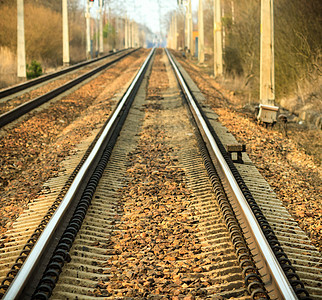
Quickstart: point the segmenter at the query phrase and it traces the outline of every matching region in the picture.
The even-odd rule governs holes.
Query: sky
[[[133,18],[137,22],[145,25],[151,29],[151,31],[155,33],[160,31],[160,24],[159,20],[160,18],[158,1],[160,3],[161,11],[161,20],[162,20],[167,13],[174,10],[178,8],[177,0],[126,0],[121,1],[105,0],[106,4],[111,3],[111,7],[117,10],[121,13],[126,11],[129,17]],[[192,0],[192,4],[193,10],[197,9],[198,0]],[[94,5],[92,10],[98,7],[99,0],[94,0]],[[161,21],[163,32],[165,32],[164,23]]]

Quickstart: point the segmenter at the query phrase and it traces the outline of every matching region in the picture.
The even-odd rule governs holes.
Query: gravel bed
[[[307,234],[313,243],[321,252],[322,248],[322,241],[321,237],[322,229],[322,209],[321,196],[322,192],[321,175],[321,166],[317,158],[308,154],[308,150],[302,147],[299,143],[298,138],[299,132],[295,131],[289,132],[289,137],[287,137],[279,130],[278,126],[271,128],[266,128],[260,125],[246,111],[245,113],[235,110],[240,109],[242,101],[232,95],[232,93],[224,89],[202,70],[197,66],[189,61],[184,59],[176,52],[176,57],[187,71],[207,99],[208,103],[219,116],[219,120],[236,138],[240,142],[246,144],[247,152],[253,162],[300,226]],[[311,131],[306,133],[317,139],[321,138],[321,133],[315,131],[314,135]],[[318,139],[310,143],[318,145]]]
[[[35,88],[31,88],[28,92],[9,99],[5,98],[0,100],[0,115],[5,113],[24,103],[43,95],[59,87],[93,69],[109,61],[113,60],[116,56],[106,58],[102,61],[97,62],[89,66],[86,66],[82,68],[58,77],[47,82]]]
[[[118,191],[123,195],[118,206],[123,208],[124,215],[117,220],[118,230],[111,237],[114,253],[111,258],[100,266],[108,269],[112,276],[107,280],[99,282],[93,294],[97,296],[148,299],[183,299],[188,300],[207,296],[207,287],[220,287],[215,278],[210,274],[205,274],[204,267],[216,259],[216,256],[202,251],[202,245],[198,237],[198,222],[194,213],[189,207],[191,203],[191,193],[186,184],[184,171],[178,167],[178,160],[174,155],[175,149],[170,146],[168,141],[170,137],[162,124],[162,120],[158,118],[158,112],[162,107],[163,93],[168,86],[168,78],[162,57],[158,51],[154,63],[147,93],[147,102],[144,106],[145,112],[144,124],[137,147],[128,157],[129,163],[127,170],[127,181],[124,187]]]
[[[0,149],[1,153],[0,162],[0,209],[0,235],[4,234],[16,218],[21,214],[27,203],[37,196],[46,180],[58,174],[58,165],[80,141],[90,135],[91,130],[104,123],[111,111],[111,106],[109,101],[134,75],[146,56],[147,50],[142,49],[132,54],[105,71],[98,77],[88,82],[80,88],[66,96],[28,114],[27,121],[19,120],[14,124],[5,127],[0,130]]]

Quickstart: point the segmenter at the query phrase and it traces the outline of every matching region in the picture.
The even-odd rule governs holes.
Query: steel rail
[[[248,227],[252,232],[259,250],[267,263],[267,267],[270,271],[271,279],[278,290],[277,292],[285,299],[289,300],[298,299],[284,272],[274,254],[264,234],[261,229],[259,224],[232,173],[217,145],[202,115],[182,75],[171,56],[168,50],[166,48],[166,52],[180,84],[186,95],[194,114],[195,118],[197,118],[197,123],[201,124],[204,133],[211,148],[210,150],[215,154],[220,167],[225,175],[230,188],[233,191],[234,195],[243,211],[247,223],[248,221]]]
[[[7,300],[19,299],[23,290],[27,283],[35,267],[50,241],[50,240],[59,224],[62,220],[72,201],[74,196],[80,187],[88,169],[91,167],[102,144],[112,128],[129,97],[135,89],[136,85],[150,60],[154,52],[154,49],[152,49],[127,91],[123,96],[113,114],[106,125],[100,137],[97,141],[93,149],[76,176],[61,203],[47,225],[21,268],[2,299]]]
[[[90,64],[97,62],[106,58],[120,53],[128,49],[123,49],[114,53],[110,53],[101,57],[89,60],[90,61],[81,62],[69,67],[63,69],[59,71],[45,75],[42,76],[22,83],[2,90],[0,92],[0,99],[6,97],[10,96],[26,89],[37,85],[44,82],[75,70]]]
[[[78,77],[55,89],[47,93],[29,101],[1,115],[0,116],[0,128],[13,121],[17,119],[30,111],[35,108],[50,100],[59,95],[83,81],[108,67],[116,62],[120,61],[123,58],[127,56],[137,50],[137,49],[129,52],[119,57],[114,60],[96,68]]]

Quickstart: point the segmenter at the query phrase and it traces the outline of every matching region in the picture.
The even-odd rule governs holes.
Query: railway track
[[[89,61],[78,64],[51,74],[46,75],[2,91],[0,91],[0,128],[5,125],[19,118],[33,109],[67,91],[87,79],[92,77],[113,64],[121,60],[138,49],[132,50],[124,50]]]
[[[321,257],[278,201],[243,152],[243,163],[232,163],[221,144],[234,142],[233,137],[217,122],[215,113],[207,109],[203,97],[184,71],[173,59],[169,60],[161,49],[155,54],[151,53],[136,77],[137,84],[133,83],[119,102],[114,113],[87,152],[85,144],[79,145],[80,153],[85,156],[81,164],[66,160],[79,171],[69,177],[69,182],[63,190],[56,189],[58,194],[70,187],[53,216],[34,246],[29,256],[18,261],[9,277],[3,281],[2,290],[7,292],[3,299],[12,299],[21,297],[39,299],[60,299],[73,298],[90,299],[96,296],[108,298],[158,298],[187,299],[201,298],[238,299],[321,299]],[[17,240],[20,233],[17,225],[16,232]],[[11,277],[17,273],[13,283]],[[38,209],[36,204],[31,210]]]
[[[52,79],[71,72],[78,69],[82,68],[88,65],[91,65],[95,63],[105,59],[106,58],[123,52],[127,50],[124,49],[119,51],[107,54],[100,57],[76,64],[53,73],[47,74],[31,80],[29,80],[20,84],[7,88],[0,90],[0,99],[7,97],[11,97],[15,94],[19,92],[23,91],[29,88],[33,88],[38,85]]]

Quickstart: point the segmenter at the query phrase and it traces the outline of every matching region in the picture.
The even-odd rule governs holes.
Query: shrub
[[[27,79],[30,79],[38,77],[41,75],[42,75],[42,68],[40,63],[35,60],[32,60],[30,67],[27,63]]]
[[[242,63],[238,49],[237,49],[230,47],[226,47],[224,53],[223,58],[224,56],[224,61],[225,69],[226,73],[227,73],[233,77],[242,75],[243,73],[243,68]]]

